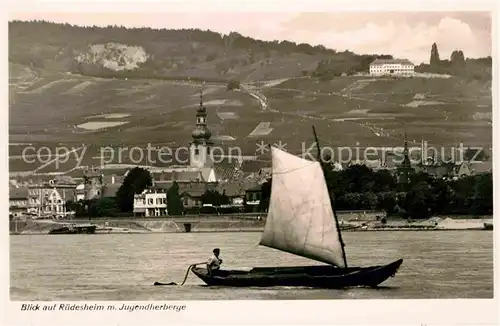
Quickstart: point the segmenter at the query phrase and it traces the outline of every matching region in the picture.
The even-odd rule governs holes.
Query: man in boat
[[[208,260],[207,265],[207,270],[210,275],[214,274],[215,273],[220,270],[220,265],[222,264],[222,260],[219,256],[220,254],[220,250],[219,248],[215,248],[214,250],[213,248],[213,256]]]

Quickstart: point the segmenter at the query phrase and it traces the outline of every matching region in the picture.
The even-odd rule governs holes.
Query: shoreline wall
[[[42,220],[10,221],[9,230],[11,234],[46,234],[61,223],[87,224],[91,223],[98,226],[97,233],[174,233],[197,232],[262,232],[265,224],[265,216],[232,216],[194,216],[170,218],[117,218],[79,219],[63,221]],[[410,229],[415,230],[432,228],[437,230],[450,229],[482,229],[485,222],[493,222],[492,216],[474,218],[462,218],[454,219],[448,216],[440,218],[436,217],[424,220],[418,220],[411,222],[401,219],[393,220],[389,219],[385,225],[381,225],[374,214],[341,214],[338,217],[344,229],[351,231],[362,230],[387,230]]]

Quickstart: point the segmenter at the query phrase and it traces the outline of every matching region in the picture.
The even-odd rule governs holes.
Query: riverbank
[[[265,218],[249,218],[221,217],[216,216],[212,217],[148,219],[115,219],[59,221],[43,220],[10,221],[10,235],[19,235],[48,234],[50,230],[64,223],[86,224],[90,223],[97,226],[96,234],[133,234],[156,233],[178,233],[225,232],[262,232],[265,224]],[[400,219],[388,220],[384,223],[376,219],[350,219],[345,217],[340,220],[341,229],[346,232],[389,231],[420,231],[481,230],[485,228],[484,223],[493,223],[492,217],[471,219],[459,218],[442,218],[436,217],[424,220],[411,221]]]

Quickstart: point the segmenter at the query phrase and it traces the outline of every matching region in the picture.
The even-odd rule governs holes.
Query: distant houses
[[[148,168],[153,182],[151,187],[134,196],[132,214],[138,217],[158,217],[171,215],[168,206],[168,191],[175,183],[178,187],[178,194],[182,207],[182,214],[194,214],[211,210],[216,213],[237,212],[253,212],[266,209],[261,206],[262,196],[262,185],[271,178],[272,173],[269,161],[267,165],[260,161],[231,158],[214,163],[210,154],[212,148],[211,133],[207,126],[207,115],[201,99],[200,105],[196,112],[196,124],[189,147],[189,164]],[[82,170],[80,181],[67,176],[55,176],[48,180],[10,180],[9,204],[10,216],[30,216],[60,218],[66,218],[76,212],[70,212],[68,202],[80,202],[100,200],[115,197],[128,172],[123,171],[123,175],[116,174],[106,175],[100,168],[89,168]],[[410,172],[424,172],[436,178],[451,179],[459,178],[492,171],[491,160],[473,164],[465,160],[453,163],[439,162],[437,158],[410,161],[408,145],[405,140],[403,151],[404,157],[403,163],[398,163],[394,157],[380,157],[370,160],[366,158],[355,158],[346,164],[334,163],[333,171],[338,171],[356,165],[363,165],[375,171],[386,170],[397,177],[399,183],[408,184]],[[379,74],[395,74],[410,75],[413,71],[413,64],[407,60],[376,60],[370,67],[370,73]]]
[[[383,157],[374,158],[370,160],[366,159],[353,159],[343,166],[344,169],[354,165],[363,165],[374,171],[387,170],[396,176],[399,182],[408,183],[409,172],[420,173],[425,173],[430,175],[431,177],[451,180],[486,173],[492,173],[492,163],[490,160],[486,161],[481,161],[471,162],[465,159],[461,160],[452,161],[441,158],[428,158],[425,160],[420,153],[420,158],[414,156],[410,157],[407,143],[405,140],[403,151],[403,159],[394,157],[391,152],[386,152],[387,156]],[[423,147],[420,151],[424,151]]]
[[[66,178],[57,178],[46,181],[24,184],[11,183],[9,191],[9,212],[11,216],[35,216],[44,217],[44,216],[61,219],[66,217],[69,213],[66,208],[66,202],[74,200],[76,192],[76,184],[70,181]]]
[[[27,215],[29,210],[29,192],[27,188],[15,188],[11,187],[9,190],[9,215],[12,217]]]
[[[124,216],[149,217],[163,217],[172,215],[205,214],[217,214],[266,211],[270,188],[267,182],[272,176],[271,162],[264,163],[254,159],[249,160],[241,157],[226,157],[216,162],[210,154],[214,148],[210,131],[207,126],[207,115],[201,99],[200,105],[196,112],[196,123],[189,146],[189,163],[185,165],[173,165],[166,167],[145,167],[152,177],[152,185],[140,193],[133,196],[125,210]],[[72,178],[68,176],[45,176],[46,180],[10,180],[9,209],[11,218],[27,216],[63,219],[76,214],[80,216],[121,216],[122,212],[118,212],[116,203],[122,199],[114,201],[108,198],[116,198],[118,192],[128,174],[124,169],[105,174],[105,170],[97,168],[88,168],[81,171],[81,178]],[[371,158],[365,157],[356,157],[346,164],[334,163],[331,170],[338,171],[348,168],[349,172],[366,172],[365,168],[354,167],[361,165],[373,171],[388,171],[396,182],[398,191],[408,191],[414,173],[422,172],[439,179],[453,180],[492,171],[492,161],[472,162],[465,159],[453,162],[437,155],[426,158],[423,139],[420,151],[420,157],[410,157],[410,151],[405,138],[402,161],[396,150],[388,152],[382,151],[383,155],[373,154]],[[414,65],[407,60],[376,60],[370,67],[370,73],[374,75],[400,75],[409,76],[414,73]],[[346,201],[346,205],[356,208],[362,202]],[[90,213],[90,206],[97,207],[96,213]],[[387,172],[381,172],[378,176],[387,176]],[[177,191],[171,188],[176,184]],[[450,155],[454,158],[460,156]]]
[[[415,67],[413,63],[406,59],[377,59],[371,63],[369,67],[369,72],[371,76],[382,76],[386,75],[403,76],[413,76],[415,73]]]
[[[243,211],[248,189],[252,189],[252,194],[270,176],[268,170],[259,162],[250,161],[236,157],[225,158],[215,162],[210,154],[212,149],[211,133],[207,126],[207,117],[206,110],[200,96],[200,104],[196,111],[196,123],[189,146],[189,163],[185,165],[174,165],[166,167],[145,167],[150,173],[153,183],[151,187],[134,196],[132,215],[139,217],[157,217],[171,215],[167,206],[168,190],[177,183],[183,214],[199,213],[202,208],[209,208],[206,203],[208,194],[224,198],[224,204],[213,205],[216,212],[235,211]],[[105,174],[106,170],[94,167],[83,168],[81,178],[59,177],[48,180],[26,180],[22,183],[11,179],[10,204],[11,215],[32,215],[42,217],[63,218],[74,213],[68,211],[66,203],[69,201],[86,205],[88,201],[99,201],[106,198],[115,198],[128,172],[122,169],[122,175],[116,171],[110,175]],[[258,201],[253,194],[249,205],[253,207]]]

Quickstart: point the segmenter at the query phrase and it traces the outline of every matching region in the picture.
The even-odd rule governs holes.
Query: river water
[[[181,283],[189,264],[206,261],[214,247],[220,247],[225,268],[238,267],[308,265],[317,264],[309,260],[257,245],[261,233],[173,233],[151,234],[63,235],[44,235],[10,236],[10,288],[12,300],[145,300],[276,299],[315,299],[452,298],[493,298],[493,231],[388,231],[384,232],[344,232],[344,238],[349,265],[365,266],[388,263],[401,257],[405,261],[396,276],[383,283],[384,287],[380,289],[357,288],[338,290],[299,288],[238,288],[206,287],[194,274],[190,274],[184,286],[151,286],[156,281]]]

